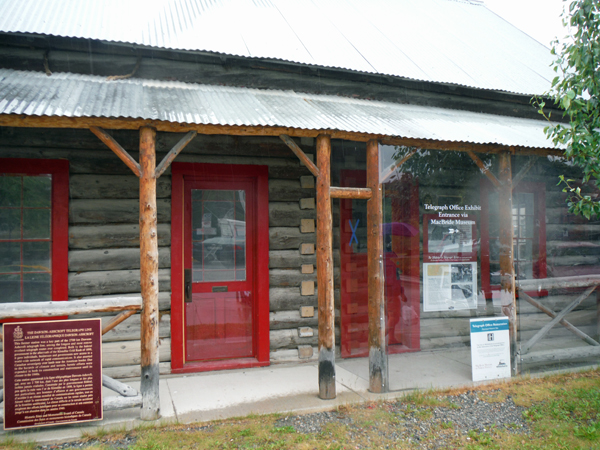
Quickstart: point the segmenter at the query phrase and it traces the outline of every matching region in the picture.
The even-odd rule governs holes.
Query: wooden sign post
[[[13,429],[98,420],[102,420],[102,376],[101,343],[102,332],[101,319],[44,321],[3,324],[4,382],[4,429]]]

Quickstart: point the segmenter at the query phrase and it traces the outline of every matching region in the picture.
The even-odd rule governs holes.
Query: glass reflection
[[[3,302],[38,301],[48,301],[52,299],[51,286],[51,207],[52,179],[50,175],[33,176],[5,175],[0,177],[0,290]]]
[[[246,279],[246,263],[245,259],[246,231],[245,190],[192,190],[192,254],[193,282],[242,281]]]

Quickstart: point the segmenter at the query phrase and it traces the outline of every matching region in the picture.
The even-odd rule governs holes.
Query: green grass
[[[91,450],[109,450],[112,444],[126,436],[134,438],[135,442],[129,448],[133,450],[200,449],[290,449],[309,450],[371,448],[415,449],[424,444],[433,443],[443,435],[449,442],[448,447],[475,450],[523,449],[527,450],[548,449],[600,449],[600,370],[569,374],[555,375],[537,379],[526,378],[468,389],[478,391],[479,398],[490,403],[504,401],[510,395],[515,403],[526,408],[523,416],[529,428],[528,434],[522,433],[516,424],[508,424],[504,427],[491,427],[484,432],[457,430],[451,421],[431,423],[430,431],[418,442],[409,442],[411,430],[407,418],[432,420],[434,408],[459,409],[448,397],[465,391],[461,390],[414,392],[397,400],[376,402],[340,407],[335,410],[333,421],[324,424],[320,433],[298,433],[293,426],[280,424],[281,415],[258,416],[254,415],[212,422],[202,430],[188,431],[189,425],[175,425],[145,426],[129,431],[123,429],[111,432],[101,428],[82,437]],[[9,436],[0,441],[0,448],[10,450],[32,450],[36,446],[30,443],[24,444]]]

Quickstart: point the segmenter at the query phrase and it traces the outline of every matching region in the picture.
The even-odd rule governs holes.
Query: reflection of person
[[[407,297],[404,292],[404,288],[400,286],[400,293],[398,296],[398,303],[390,312],[388,319],[388,330],[389,344],[402,344],[408,347],[411,345],[410,339],[410,335],[412,331],[412,327],[419,318],[419,316],[412,305],[410,305]]]

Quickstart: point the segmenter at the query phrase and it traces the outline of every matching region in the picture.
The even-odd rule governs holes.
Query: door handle
[[[184,269],[184,300],[187,304],[192,302],[192,278],[191,269]]]

